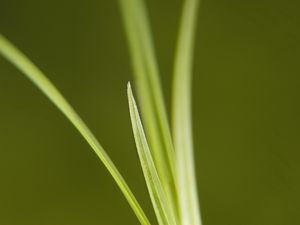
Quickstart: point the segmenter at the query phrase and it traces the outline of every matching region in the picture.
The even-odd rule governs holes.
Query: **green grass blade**
[[[92,148],[97,155],[104,164],[112,176],[126,198],[139,220],[142,225],[151,225],[136,199],[130,189],[121,175],[105,151],[97,140],[86,125],[71,106],[64,98],[51,82],[47,78],[29,59],[6,39],[0,34],[0,55],[2,55],[9,61],[13,64],[22,72],[44,93],[71,122],[76,128]]]
[[[181,22],[178,42],[174,68],[173,104],[173,135],[175,148],[177,156],[177,163],[179,195],[179,199],[182,225],[200,225],[201,221],[199,207],[195,172],[194,165],[193,143],[192,130],[191,95],[192,66],[194,42],[194,39],[199,1],[197,0],[185,0]]]
[[[170,206],[169,206],[159,177],[147,142],[138,111],[135,100],[133,96],[130,84],[128,82],[128,97],[130,113],[133,130],[134,135],[138,153],[142,167],[144,175],[148,189],[157,218],[160,225],[176,225],[177,223],[175,216],[172,211]]]
[[[143,120],[147,133],[146,133],[153,155],[157,170],[167,196],[167,200],[175,212],[177,209],[177,200],[176,175],[175,162],[176,158],[171,138],[171,135],[161,88],[158,68],[155,56],[148,18],[143,0],[119,0],[119,1],[131,54],[137,89],[137,93],[141,107],[141,112],[143,116]]]

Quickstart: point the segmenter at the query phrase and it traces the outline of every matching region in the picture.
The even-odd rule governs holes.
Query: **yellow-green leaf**
[[[156,167],[153,160],[146,138],[142,125],[136,103],[131,90],[130,84],[128,84],[128,97],[130,113],[133,131],[137,148],[138,153],[143,171],[147,186],[151,199],[158,221],[160,225],[176,225],[177,223],[175,216],[172,211],[171,207],[168,203],[159,177],[157,173]]]
[[[139,204],[125,181],[120,173],[115,166],[103,148],[86,125],[71,106],[65,99],[62,95],[56,88],[48,79],[43,72],[42,72],[21,52],[11,43],[5,38],[0,34],[0,55],[2,55],[9,61],[13,64],[36,85],[57,107],[69,120],[75,127],[80,133],[92,148],[97,155],[103,163],[112,176],[126,198],[139,220],[141,224],[146,225],[151,225],[147,218]]]
[[[153,154],[153,158],[156,165],[158,174],[161,180],[162,184],[167,196],[167,200],[175,213],[177,214],[177,198],[176,175],[175,160],[176,158],[171,137],[171,134],[167,117],[160,81],[158,66],[156,60],[154,48],[147,12],[145,5],[144,0],[119,0],[120,5],[130,50],[135,78],[135,82],[137,89],[137,94],[141,107],[142,118],[147,131],[146,134]]]
[[[179,203],[182,225],[200,225],[201,221],[199,207],[196,181],[196,177],[194,165],[193,141],[192,132],[191,93],[192,67],[194,43],[194,38],[197,16],[197,12],[199,4],[199,0],[185,0],[181,22],[174,68],[173,104],[173,132],[174,144],[177,156],[177,169],[178,179],[179,199]]]

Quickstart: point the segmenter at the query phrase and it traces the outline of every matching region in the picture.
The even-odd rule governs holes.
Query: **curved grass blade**
[[[144,4],[144,0],[119,0],[121,10],[131,53],[133,66],[137,88],[138,97],[141,104],[141,112],[143,116],[143,121],[147,131],[146,135],[149,141],[157,171],[167,196],[167,199],[174,212],[177,214],[177,203],[176,170],[175,168],[176,158],[171,138],[171,134],[168,121],[159,78],[159,73],[154,50],[147,13]]]
[[[196,178],[194,166],[193,141],[192,134],[191,95],[192,65],[195,31],[199,1],[197,0],[185,0],[181,22],[174,68],[173,105],[173,135],[175,148],[177,156],[177,166],[179,194],[179,199],[182,225],[200,225],[201,221],[199,207],[197,189]]]
[[[160,179],[157,173],[156,169],[146,138],[139,115],[135,100],[133,96],[131,88],[130,83],[128,83],[128,90],[127,88],[130,113],[133,130],[134,135],[138,153],[142,167],[144,175],[148,189],[157,218],[160,225],[176,225],[177,222],[171,208],[168,204]]]
[[[121,190],[127,200],[135,213],[139,220],[142,225],[151,225],[136,199],[122,176],[113,163],[103,148],[86,125],[71,106],[64,98],[61,94],[56,88],[38,68],[21,52],[12,44],[5,38],[0,34],[0,55],[2,55],[9,61],[13,64],[31,80],[56,106],[69,120],[75,127],[89,144],[108,170]]]

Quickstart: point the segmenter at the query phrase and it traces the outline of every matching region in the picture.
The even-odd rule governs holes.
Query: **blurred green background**
[[[295,0],[280,1],[276,0],[203,0],[200,12],[196,50],[194,84],[194,123],[197,172],[204,225],[300,225],[300,161],[300,108],[299,104],[300,90],[300,2]],[[24,76],[4,59],[0,59],[0,225],[93,225],[138,224],[138,221],[107,171],[79,134],[64,117]],[[12,41],[36,63],[58,87],[91,128],[125,177],[150,217],[154,218],[133,141],[126,97],[126,82],[132,79],[130,59],[117,1],[77,0],[0,0],[0,32]],[[147,0],[162,76],[164,91],[169,106],[172,61],[182,0]]]

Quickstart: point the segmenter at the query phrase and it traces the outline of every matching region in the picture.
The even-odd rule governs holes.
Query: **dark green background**
[[[197,172],[204,225],[300,225],[300,163],[300,117],[299,97],[300,92],[300,2],[291,0],[203,0],[200,14],[196,50],[194,84],[194,120]],[[0,62],[0,225],[93,225],[138,224],[137,220],[112,179],[98,159],[78,133],[55,107],[18,71],[1,57]],[[126,178],[150,217],[154,219],[132,137],[126,96],[126,82],[132,79],[130,60],[117,2],[113,0],[0,0],[0,32],[10,39],[40,67],[58,87],[92,129]],[[173,56],[181,5],[179,0],[149,0],[148,2],[165,95],[169,101]]]

